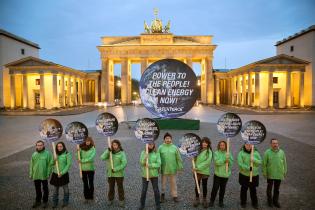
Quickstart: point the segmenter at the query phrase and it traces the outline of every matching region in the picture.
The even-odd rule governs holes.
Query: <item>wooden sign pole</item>
[[[149,156],[148,158],[149,152],[149,146],[150,145],[146,144],[146,157],[147,155],[146,162],[146,178],[148,182],[149,180],[149,166],[148,168],[149,160]]]
[[[81,161],[80,149],[80,145],[78,143],[77,146],[77,152],[78,160]],[[80,177],[81,179],[82,177],[82,166],[80,161],[79,163]]]
[[[200,190],[199,183],[197,177],[198,179],[197,174],[197,173],[198,172],[194,171],[194,175],[197,188],[198,194],[200,194]],[[193,157],[192,159],[192,165],[194,169],[195,167],[195,162]]]
[[[254,151],[254,145],[251,145],[251,149],[250,162],[251,171],[250,172],[250,182],[252,182],[253,170],[253,165]]]
[[[59,167],[58,158],[57,157],[55,144],[53,141],[52,144],[54,159],[56,160],[55,163],[57,171],[58,176],[60,176],[60,172]]]
[[[230,140],[231,139],[227,138],[227,142],[226,155],[226,159],[229,159],[230,149]],[[226,173],[228,173],[229,167],[229,162],[226,162]]]
[[[109,153],[110,156],[110,161],[112,171],[114,169],[113,166],[113,164],[112,151],[111,142],[109,135],[107,139],[108,147],[109,148],[111,149],[110,151],[110,155]]]

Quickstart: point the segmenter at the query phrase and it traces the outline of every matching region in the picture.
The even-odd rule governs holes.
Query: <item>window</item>
[[[294,46],[292,46],[294,45],[290,46],[290,52],[293,52],[294,50]]]
[[[273,82],[274,84],[278,84],[278,77],[273,77]]]
[[[36,79],[35,81],[36,85],[40,85],[40,79]]]
[[[24,55],[25,53],[25,49],[22,48],[21,50],[21,54]]]

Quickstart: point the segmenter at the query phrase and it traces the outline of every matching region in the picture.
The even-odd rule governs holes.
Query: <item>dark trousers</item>
[[[124,200],[124,192],[123,183],[124,177],[108,177],[109,188],[108,195],[108,200],[111,201],[114,199],[115,195],[115,183],[117,183],[118,191],[119,200],[122,201]]]
[[[208,197],[207,196],[207,187],[208,177],[204,178],[198,178],[203,175],[197,174],[197,176],[199,187],[200,189],[200,185],[202,182],[203,197],[204,198]],[[195,184],[195,194],[196,198],[199,198],[198,189],[197,191],[197,187]]]
[[[279,197],[279,190],[281,182],[281,180],[271,179],[267,179],[267,194],[268,202],[270,202],[270,204],[273,200],[273,203],[278,203]],[[272,190],[273,186],[274,188],[273,197],[272,194]]]
[[[84,195],[85,199],[93,199],[94,191],[94,176],[95,172],[93,171],[82,171],[82,178],[84,186]]]
[[[160,207],[160,195],[158,185],[158,177],[152,177],[154,178],[150,178],[150,179],[154,193],[154,195],[156,207]],[[144,207],[145,205],[146,196],[149,183],[146,178],[142,178],[142,190],[140,202],[141,203],[141,207]]]
[[[214,174],[213,182],[213,186],[211,194],[210,202],[214,202],[218,191],[220,188],[219,195],[219,202],[223,202],[224,197],[225,193],[226,186],[228,179],[228,178],[219,177],[215,175]]]
[[[241,185],[241,192],[240,196],[241,200],[241,205],[242,205],[246,204],[247,200],[247,191],[249,187],[250,193],[251,200],[253,205],[257,205],[258,203],[256,188],[256,186],[252,185]]]
[[[48,201],[48,197],[49,193],[48,188],[48,181],[46,180],[34,180],[34,182],[36,193],[36,202],[41,202],[42,199],[44,203],[47,203]],[[43,192],[42,194],[41,186],[42,184]]]

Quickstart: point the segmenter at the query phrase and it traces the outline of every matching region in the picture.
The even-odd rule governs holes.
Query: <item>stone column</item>
[[[23,74],[23,108],[28,108],[28,87],[27,74]]]
[[[74,106],[77,106],[78,102],[77,97],[77,86],[76,85],[77,79],[75,76],[73,79],[73,90],[74,102]]]
[[[40,108],[45,108],[45,85],[44,74],[40,74]]]
[[[78,104],[81,105],[82,105],[82,81],[80,77],[78,80]]]
[[[202,73],[201,77],[204,78],[204,82],[201,82],[201,88],[202,94],[201,92],[202,98],[202,102],[208,104],[214,104],[214,81],[212,71],[212,65],[211,58],[209,57],[205,57],[207,58],[202,59]]]
[[[131,102],[131,82],[130,67],[130,63],[128,59],[123,59],[121,66],[121,96],[122,104],[130,104]]]
[[[15,74],[10,74],[10,105],[11,109],[14,109],[16,105],[16,98],[15,83]]]
[[[248,74],[248,85],[247,83],[248,87],[248,104],[246,105],[252,106],[252,84],[251,80],[252,81],[251,77],[251,73],[249,71]]]
[[[143,74],[143,73],[146,69],[148,66],[148,59],[146,58],[142,58],[141,61],[141,74]]]
[[[237,79],[237,105],[241,105],[241,88],[240,79],[238,75],[236,79]]]
[[[101,82],[101,100],[102,102],[106,101],[106,97],[107,97],[106,95],[108,91],[108,84],[109,76],[108,78],[109,72],[109,62],[108,58],[102,58],[102,65]]]
[[[287,73],[286,78],[286,107],[289,108],[292,106],[292,102],[291,89],[291,72],[290,69]]]
[[[268,104],[270,108],[273,108],[273,72],[269,72],[268,87],[268,102],[269,102]]]
[[[99,102],[98,101],[98,91],[99,93],[98,89],[98,85],[99,87],[98,82],[98,78],[97,78],[93,81],[95,81],[95,103]]]
[[[299,87],[300,85],[299,93],[299,97],[300,107],[304,107],[304,72],[301,71],[300,74],[300,83]]]
[[[259,77],[260,72],[255,72],[255,106],[259,107],[260,105],[260,96],[259,98],[260,94],[260,75]]]
[[[215,83],[216,97],[216,105],[220,105],[220,82],[219,78],[217,78],[215,79]]]
[[[57,76],[58,75],[54,74],[52,76],[52,88],[53,98],[53,102],[52,107],[58,107],[57,92]]]
[[[242,76],[242,99],[241,104],[242,106],[246,105],[246,76],[244,73]]]
[[[60,88],[61,102],[60,106],[65,107],[65,86],[64,77],[63,73],[60,77]]]
[[[186,63],[189,67],[190,66],[191,69],[193,69],[193,63],[192,58],[188,58],[186,59]]]
[[[72,98],[71,91],[71,75],[68,75],[67,82],[67,105],[68,107],[72,106],[72,101],[71,96]]]

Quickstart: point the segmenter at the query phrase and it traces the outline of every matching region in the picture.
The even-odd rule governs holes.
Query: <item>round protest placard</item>
[[[99,114],[96,120],[96,128],[98,132],[99,133],[104,135],[105,136],[112,136],[117,132],[118,128],[118,122],[116,118],[113,114],[109,113],[101,113],[103,114]]]
[[[197,97],[196,87],[197,85],[197,79],[193,70],[186,64],[180,61],[173,59],[163,59],[151,64],[142,75],[139,85],[140,96],[143,104],[149,112],[158,117],[173,118],[181,116],[188,112],[195,104]]]
[[[84,142],[84,141],[88,136],[88,130],[86,126],[82,123],[80,122],[72,122],[68,124],[65,130],[66,138],[69,141],[73,143],[80,144]]]
[[[217,123],[217,126],[218,132],[228,138],[236,136],[239,132],[241,130],[242,124],[241,118],[236,114],[232,113],[224,113],[219,119]]]
[[[199,153],[201,146],[201,140],[199,136],[193,133],[186,133],[179,141],[179,149],[180,153],[188,157],[196,157]]]
[[[134,130],[134,131],[136,138],[140,140],[144,143],[151,143],[157,139],[159,135],[160,131],[159,127],[156,121],[152,119],[148,118],[145,118],[137,120]]]
[[[251,121],[246,122],[241,130],[241,136],[243,140],[247,143],[254,145],[258,144],[264,141],[264,140],[266,136],[266,129],[264,125],[261,122],[253,120]]]
[[[55,119],[47,119],[43,121],[42,121],[39,127],[40,137],[44,140],[51,142],[53,142],[57,140],[61,137],[63,132],[63,128],[60,122]]]

